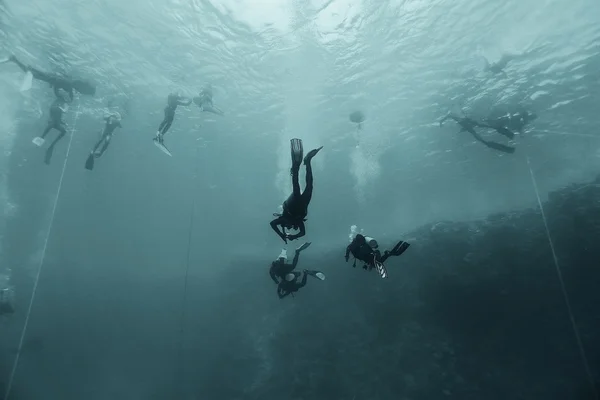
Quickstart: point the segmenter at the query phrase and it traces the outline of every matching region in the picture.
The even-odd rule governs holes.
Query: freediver
[[[213,96],[212,85],[208,85],[199,92],[199,95],[193,98],[193,102],[198,105],[201,111],[210,112],[221,116],[224,114],[223,111],[218,108],[214,105],[212,100]]]
[[[109,114],[104,117],[105,125],[100,138],[90,153],[87,160],[85,165],[86,169],[93,169],[94,159],[101,157],[107,149],[110,143],[113,134],[116,128],[122,128],[121,122],[121,116],[118,112],[114,112]],[[102,148],[98,151],[98,149],[102,144]]]
[[[402,254],[409,248],[410,244],[401,240],[390,250],[385,250],[383,256],[378,249],[378,245],[376,241],[371,238],[368,242],[366,237],[361,234],[357,234],[349,245],[347,246],[345,256],[345,261],[348,262],[350,253],[354,256],[355,259],[352,267],[356,267],[356,260],[364,261],[363,269],[370,271],[375,267],[382,278],[387,278],[387,271],[383,263],[391,256],[399,256]],[[369,242],[375,243],[372,246]]]
[[[167,105],[164,110],[164,118],[160,125],[156,134],[156,136],[153,140],[163,145],[164,140],[164,136],[167,132],[171,126],[174,120],[176,110],[178,106],[188,106],[191,104],[192,100],[183,96],[178,92],[169,94],[167,101]]]
[[[287,251],[283,249],[277,260],[273,261],[269,270],[269,274],[272,280],[278,285],[277,292],[280,299],[296,292],[306,285],[307,278],[309,275],[321,280],[325,280],[325,275],[320,271],[304,269],[302,273],[294,271],[295,268],[298,262],[300,252],[304,250],[310,246],[311,242],[307,242],[296,249],[294,258],[292,264],[286,263],[287,259]],[[299,276],[302,276],[302,280],[298,281]]]
[[[7,314],[11,314],[14,313],[14,309],[10,301],[6,295],[5,297],[5,291],[6,293],[7,289],[2,289],[4,290],[0,290],[0,316]]]
[[[293,187],[293,191],[283,204],[283,214],[274,213],[275,219],[270,222],[272,228],[285,243],[289,240],[293,240],[305,236],[305,227],[304,223],[308,212],[308,206],[311,200],[313,189],[313,177],[311,165],[312,158],[321,150],[323,146],[312,150],[304,157],[304,162],[306,169],[306,183],[304,192],[301,192],[299,182],[299,170],[302,162],[303,150],[302,139],[291,139],[291,146],[292,166],[291,170]],[[292,229],[299,230],[299,234],[290,235],[286,234],[286,229]],[[281,225],[281,230],[277,227]]]
[[[492,129],[505,136],[510,139],[514,138],[514,133],[506,128],[501,126],[491,126],[487,124],[479,122],[467,117],[459,117],[449,112],[439,123],[441,128],[446,119],[452,119],[460,125],[461,131],[466,131],[472,134],[475,139],[490,148],[507,153],[514,153],[515,149],[514,147],[503,145],[502,144],[486,140],[477,134],[474,128],[477,127]]]
[[[41,136],[33,139],[33,143],[39,147],[41,147],[45,142],[45,138],[52,129],[58,130],[59,134],[56,138],[50,145],[46,151],[45,162],[49,165],[55,145],[67,134],[67,127],[63,119],[63,115],[68,109],[68,104],[71,98],[68,93],[60,89],[56,92],[57,96],[50,108],[49,117],[47,125]]]
[[[87,95],[94,96],[97,88],[90,82],[78,79],[71,79],[55,74],[47,73],[34,68],[21,62],[13,54],[5,61],[11,61],[18,65],[22,71],[31,73],[34,79],[40,80],[49,83],[53,89],[56,97],[61,97],[59,94],[59,89],[64,90],[69,95],[72,101],[74,95],[74,90],[82,94]]]

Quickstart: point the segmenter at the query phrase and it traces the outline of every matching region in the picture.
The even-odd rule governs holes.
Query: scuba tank
[[[368,245],[373,249],[377,249],[378,247],[378,242],[374,238],[367,236],[365,236],[365,239]]]

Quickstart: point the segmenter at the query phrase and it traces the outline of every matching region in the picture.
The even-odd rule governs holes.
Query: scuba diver
[[[96,86],[87,81],[76,79],[71,79],[55,74],[47,73],[36,69],[21,62],[13,54],[5,61],[13,62],[18,65],[20,69],[27,73],[31,74],[32,78],[49,83],[54,90],[56,97],[61,97],[59,94],[59,89],[64,90],[69,95],[72,101],[74,95],[74,91],[87,95],[94,96],[96,91]],[[31,85],[30,81],[27,83],[21,90],[28,90]]]
[[[178,106],[189,106],[193,100],[187,98],[183,96],[179,93],[172,93],[168,95],[167,103],[168,103],[164,110],[164,118],[159,127],[156,133],[156,137],[153,140],[164,148],[163,137],[167,132],[171,126],[174,120],[176,110]]]
[[[377,241],[361,234],[356,234],[351,243],[347,246],[345,256],[345,261],[348,262],[350,253],[354,256],[355,259],[352,267],[356,267],[356,260],[364,261],[363,269],[370,271],[375,267],[382,278],[387,278],[387,270],[383,263],[391,256],[399,256],[402,254],[409,248],[410,244],[401,240],[390,250],[385,250],[383,256],[378,249]]]
[[[293,187],[293,191],[283,204],[283,214],[274,213],[275,219],[270,222],[272,228],[286,244],[288,240],[293,240],[305,236],[305,223],[308,210],[308,206],[311,200],[313,188],[313,176],[310,162],[315,155],[322,149],[322,146],[316,149],[311,150],[304,158],[304,163],[306,167],[306,183],[304,192],[301,192],[299,182],[299,170],[302,162],[303,150],[302,139],[291,139],[291,146],[292,166],[291,170]],[[292,229],[299,230],[299,234],[290,235],[286,234],[286,229]],[[281,225],[281,230],[277,227]]]
[[[478,127],[493,129],[510,139],[514,138],[514,133],[506,128],[501,126],[493,126],[483,123],[478,122],[468,117],[459,117],[449,112],[439,123],[441,128],[446,119],[452,119],[459,124],[461,128],[461,132],[466,131],[472,134],[475,139],[490,148],[507,153],[514,153],[515,148],[490,141],[488,141],[479,136],[473,128]]]
[[[94,159],[102,156],[108,147],[111,139],[114,132],[117,127],[122,127],[121,122],[121,115],[117,112],[109,114],[104,117],[105,125],[101,137],[95,145],[93,149],[90,153],[86,162],[85,169],[92,170],[94,166]],[[102,144],[102,147],[99,152],[98,149]]]
[[[11,314],[14,313],[14,309],[7,295],[4,294],[9,290],[7,289],[2,289],[4,290],[0,290],[0,316],[7,314]]]
[[[198,96],[193,98],[193,102],[198,105],[202,112],[203,111],[210,112],[219,115],[224,115],[223,111],[214,106],[212,99],[213,96],[212,87],[211,85],[208,85],[200,91]]]
[[[310,246],[311,242],[307,242],[296,249],[294,258],[292,264],[286,263],[287,259],[287,251],[283,249],[277,260],[272,262],[269,270],[269,274],[272,280],[278,285],[277,292],[280,299],[296,292],[306,285],[307,277],[310,275],[320,280],[324,280],[325,276],[322,272],[314,270],[303,270],[303,273],[295,272],[294,270],[298,262],[300,252],[304,250]],[[302,276],[302,280],[298,281],[299,276]]]

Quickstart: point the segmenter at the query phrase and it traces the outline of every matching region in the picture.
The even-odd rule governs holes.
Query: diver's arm
[[[287,243],[287,240],[286,235],[279,230],[278,225],[279,224],[281,223],[281,217],[278,217],[270,222],[270,224],[272,228],[278,235],[283,241]]]
[[[279,298],[282,299],[290,294],[291,292],[283,290],[284,289],[279,288],[278,289],[277,293]]]
[[[446,116],[441,119],[439,123],[441,127],[446,120],[448,119],[452,119],[457,122],[459,121],[459,118],[454,115],[455,114],[449,113]]]
[[[345,256],[346,263],[348,261],[351,247],[352,246],[352,242],[351,244],[347,246]]]

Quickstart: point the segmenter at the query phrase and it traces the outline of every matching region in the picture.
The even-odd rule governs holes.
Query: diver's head
[[[121,116],[119,112],[114,112],[112,115],[112,116],[115,120],[120,122],[121,120]]]
[[[355,238],[355,240],[359,243],[365,243],[366,241],[365,237],[361,234],[357,234]]]
[[[295,279],[295,275],[293,273],[289,273],[285,275],[285,280],[289,282],[293,281]]]

